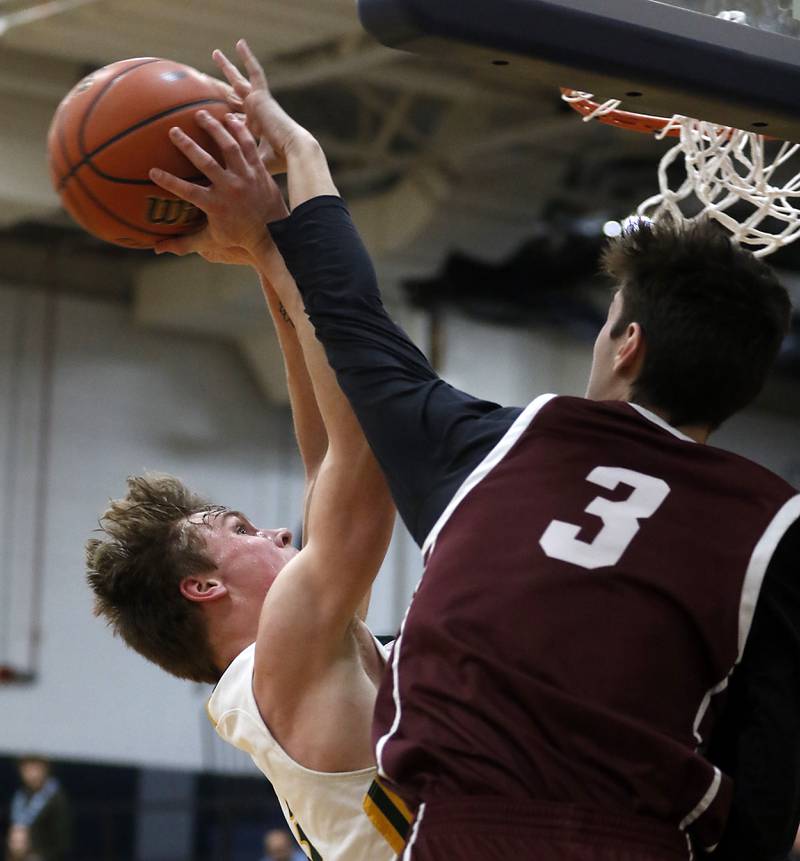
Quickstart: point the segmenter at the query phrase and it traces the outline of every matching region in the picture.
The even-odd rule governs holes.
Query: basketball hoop
[[[764,142],[772,140],[753,131],[745,131],[677,115],[670,118],[651,116],[620,109],[621,99],[598,101],[590,94],[562,87],[562,98],[587,121],[595,120],[622,129],[652,134],[658,139],[673,137],[679,140],[662,158],[658,170],[659,193],[642,202],[637,209],[637,216],[654,220],[667,215],[691,221],[703,216],[713,218],[725,227],[737,243],[750,246],[755,256],[766,256],[800,237],[800,157],[789,178],[779,182],[775,172],[784,169],[800,149],[800,144],[775,141],[776,153],[767,159]],[[667,171],[682,155],[685,177],[675,189],[671,187]],[[734,215],[729,211],[737,204],[745,204],[745,212]],[[696,210],[700,209],[689,216],[686,209]]]

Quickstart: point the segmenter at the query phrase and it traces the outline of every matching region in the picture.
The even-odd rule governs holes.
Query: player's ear
[[[201,602],[218,600],[227,594],[227,588],[218,577],[204,574],[199,574],[183,578],[180,582],[180,590],[182,595],[190,601]]]
[[[623,334],[617,341],[613,362],[613,369],[616,374],[634,379],[638,376],[645,354],[645,343],[642,328],[638,322],[632,322],[627,325]]]

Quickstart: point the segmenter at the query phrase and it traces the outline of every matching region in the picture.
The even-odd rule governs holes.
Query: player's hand
[[[246,72],[246,78],[221,50],[215,50],[212,55],[214,61],[228,80],[235,94],[242,102],[249,127],[259,141],[260,152],[270,172],[274,174],[285,172],[287,168],[287,156],[292,150],[313,139],[312,135],[285,112],[271,94],[264,70],[243,38],[235,46]]]
[[[248,254],[268,239],[266,223],[285,217],[288,212],[280,191],[261,160],[253,137],[240,117],[230,114],[226,116],[224,125],[205,111],[198,111],[197,122],[211,136],[222,155],[224,166],[178,127],[170,129],[170,138],[175,145],[208,181],[208,185],[198,185],[156,168],[150,171],[151,180],[162,188],[202,210],[208,218],[208,224],[199,234],[160,242],[157,250],[184,253],[197,250],[209,259],[230,261],[239,253],[230,249],[242,249]]]
[[[243,113],[244,108],[242,99],[237,95],[232,85],[226,81],[224,81],[209,75],[205,75],[205,77],[213,89],[217,91],[219,98],[226,101],[232,113]]]
[[[161,240],[154,247],[155,254],[168,253],[183,256],[194,253],[203,257],[207,262],[232,265],[254,265],[252,255],[243,247],[220,247],[217,243],[211,230],[206,226],[195,233]]]

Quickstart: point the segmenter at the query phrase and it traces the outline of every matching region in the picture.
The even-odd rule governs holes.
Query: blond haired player
[[[222,739],[247,752],[273,785],[288,823],[307,856],[315,861],[388,861],[402,845],[409,813],[377,784],[369,731],[377,688],[385,663],[384,652],[362,621],[366,595],[380,566],[392,531],[394,509],[380,471],[299,302],[284,310],[271,285],[291,278],[279,255],[262,246],[259,259],[262,284],[284,354],[297,436],[307,475],[305,545],[298,553],[287,529],[260,530],[241,512],[206,502],[169,475],[129,478],[128,496],[113,503],[101,522],[106,535],[87,544],[87,561],[97,609],[130,646],[175,676],[217,684],[208,704],[208,713]],[[286,213],[279,191],[265,172],[248,174],[229,133],[217,124],[209,129],[235,170],[212,170],[215,190],[223,189],[241,205],[236,210],[249,215],[259,205],[266,220]],[[210,227],[194,240],[192,248],[212,262],[255,263],[242,246],[230,247],[225,237],[238,229],[212,217]],[[372,826],[361,806],[368,792],[381,815],[390,844]],[[174,141],[186,151],[187,141],[179,136]]]

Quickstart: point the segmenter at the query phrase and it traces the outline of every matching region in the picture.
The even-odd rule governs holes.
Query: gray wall
[[[287,409],[267,405],[235,349],[220,342],[135,328],[127,307],[70,297],[54,299],[44,292],[0,288],[0,399],[0,523],[4,524],[0,577],[4,605],[0,614],[0,661],[26,667],[31,659],[29,641],[37,571],[41,567],[41,635],[35,683],[1,688],[0,751],[40,750],[57,757],[126,762],[162,767],[232,769],[247,767],[245,758],[216,740],[204,715],[207,687],[174,680],[126,648],[91,612],[92,599],[84,582],[83,545],[110,497],[123,495],[126,475],[149,469],[172,472],[206,495],[250,513],[257,524],[299,528],[303,481]],[[376,588],[371,621],[379,633],[393,632],[414,581],[405,583],[405,569],[417,561],[403,534]],[[392,576],[402,562],[401,577]]]

